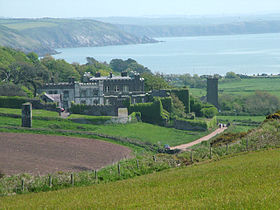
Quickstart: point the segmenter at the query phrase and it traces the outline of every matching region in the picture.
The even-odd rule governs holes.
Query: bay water
[[[205,74],[218,74],[223,75],[227,72],[232,71],[236,73],[246,74],[250,75],[259,73],[276,74],[280,73],[280,33],[274,33],[272,34],[257,34],[235,35],[206,36],[196,37],[179,37],[155,38],[161,42],[150,44],[122,45],[116,46],[94,47],[70,48],[56,49],[61,54],[53,55],[58,59],[64,59],[69,63],[77,62],[81,64],[86,63],[86,57],[92,57],[101,62],[109,62],[114,58],[126,59],[131,58],[155,72],[159,72],[167,74],[184,74],[186,73],[204,75]]]

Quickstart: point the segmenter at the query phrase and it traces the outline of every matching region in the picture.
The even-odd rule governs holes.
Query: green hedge
[[[172,102],[172,98],[170,97],[164,97],[160,98],[160,99],[162,103],[163,109],[170,113],[172,112],[172,105],[173,107]]]
[[[176,95],[178,97],[180,101],[182,101],[185,107],[185,111],[187,114],[190,113],[190,98],[189,89],[172,89],[171,92],[172,93]]]
[[[195,120],[197,119],[193,120],[190,120],[186,119],[178,118],[175,120],[182,122],[182,123],[184,122],[186,123],[186,127],[188,127],[189,125],[190,130],[194,130],[194,129],[191,128],[196,128],[195,130],[207,130],[215,127],[217,123],[217,119],[216,116],[211,119],[207,119],[201,120],[203,119],[199,120],[201,119]],[[186,128],[185,130],[187,130]]]
[[[167,117],[164,116],[163,107],[160,99],[156,98],[155,97],[154,102],[150,103],[142,103],[130,105],[129,109],[129,113],[136,112],[140,112],[141,114],[141,118],[143,122],[151,123],[153,124],[164,125],[165,120],[167,120]]]
[[[56,104],[54,103],[48,103],[46,104],[41,101],[42,100],[36,99],[32,99],[24,97],[14,96],[0,96],[0,107],[3,108],[13,108],[20,109],[22,108],[22,104],[28,102],[32,103],[32,108],[37,109],[42,109],[55,110],[56,106]]]
[[[28,102],[28,99],[24,97],[12,96],[0,96],[0,107],[5,108],[15,108],[20,109],[22,108],[22,104]]]

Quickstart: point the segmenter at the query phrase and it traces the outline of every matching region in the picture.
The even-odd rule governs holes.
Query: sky
[[[56,0],[0,0],[0,16],[3,17],[31,18],[48,17],[66,18],[75,17],[97,17],[120,16],[158,16],[181,15],[221,15],[244,14],[269,13],[280,13],[280,0],[135,0]]]

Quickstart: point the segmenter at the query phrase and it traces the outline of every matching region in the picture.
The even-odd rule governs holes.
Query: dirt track
[[[199,139],[194,141],[187,144],[184,144],[173,147],[170,148],[173,150],[175,149],[186,150],[191,147],[204,141],[207,141],[218,134],[222,133],[223,132],[228,128],[226,127],[222,127],[224,128],[220,128],[211,133],[210,134]]]
[[[118,145],[96,140],[80,138],[75,138],[59,136],[52,136],[32,134],[8,133],[0,133],[0,169],[6,174],[31,173],[36,174],[42,174],[51,173],[57,171],[72,171],[91,170],[100,168],[118,161],[123,158],[130,156],[131,150],[125,147]]]

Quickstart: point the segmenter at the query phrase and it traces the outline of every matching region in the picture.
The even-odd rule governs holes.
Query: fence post
[[[72,172],[71,175],[71,185],[74,186],[74,176]]]
[[[49,187],[52,187],[52,176],[50,174],[49,179]]]
[[[193,162],[193,150],[191,150],[191,155],[190,156],[192,164]]]
[[[210,152],[209,150],[210,154],[210,159],[212,159],[212,145],[210,143]]]
[[[22,179],[21,182],[21,190],[24,191],[24,179]]]
[[[228,142],[226,145],[226,154],[228,154]]]
[[[139,169],[139,160],[137,158],[136,163],[137,165],[137,169]]]
[[[121,173],[120,168],[120,164],[118,164],[118,175],[120,176]]]
[[[95,180],[98,180],[97,170],[95,170]]]
[[[156,156],[154,154],[153,159],[155,163],[156,161]]]

